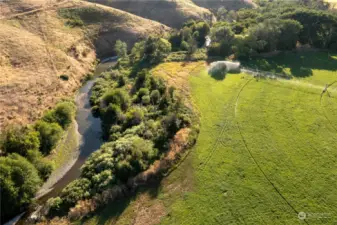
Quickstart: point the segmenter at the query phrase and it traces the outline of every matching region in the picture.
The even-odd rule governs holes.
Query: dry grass
[[[176,1],[166,0],[151,1],[145,0],[131,0],[127,1],[113,0],[89,0],[87,1],[95,2],[106,5],[126,11],[142,17],[157,21],[171,27],[178,28],[188,19],[205,20],[214,20],[212,13],[207,9],[200,7],[196,5],[190,0],[174,0]]]
[[[131,47],[133,43],[147,36],[152,35],[164,36],[170,29],[166,26],[157,22],[134,15],[124,11],[99,4],[82,1],[77,1],[72,8],[89,8],[93,9],[91,16],[94,18],[86,17],[82,19],[88,24],[89,33],[94,36],[97,36],[95,43],[97,53],[101,56],[110,55],[113,49],[113,46],[116,40],[120,39],[126,42]]]
[[[45,110],[54,106],[56,102],[65,97],[72,96],[81,84],[80,80],[91,70],[96,59],[96,53],[102,56],[111,54],[116,39],[127,41],[130,45],[139,39],[153,33],[160,35],[169,30],[166,26],[119,10],[97,4],[79,1],[68,0],[58,4],[59,0],[51,1],[51,5],[42,10],[36,11],[15,17],[11,17],[15,12],[29,11],[33,8],[40,8],[50,0],[17,0],[4,3],[0,7],[5,6],[9,17],[14,19],[0,19],[0,133],[7,124],[12,123],[26,124],[34,121],[39,118]],[[65,20],[58,15],[59,8],[94,8],[98,12],[104,12],[104,18],[86,18],[95,21],[82,28],[72,28],[65,26]],[[69,81],[64,81],[58,77],[63,74],[69,75]],[[93,47],[92,40],[87,38],[97,37]]]
[[[63,21],[59,20],[55,11],[48,11],[26,16],[13,20],[2,21],[0,24],[1,28],[0,37],[0,72],[1,76],[0,83],[0,129],[9,122],[13,121],[21,123],[31,122],[40,117],[43,111],[51,107],[59,100],[63,97],[70,96],[76,91],[80,84],[79,80],[92,68],[92,64],[95,60],[95,56],[94,51],[88,42],[83,41],[83,32],[79,30],[64,28]],[[62,74],[66,74],[70,77],[69,81],[63,81],[58,77]],[[71,49],[77,52],[77,58],[72,55]]]
[[[151,70],[151,73],[156,76],[158,76],[162,78],[166,81],[167,81],[168,85],[177,88],[177,89],[184,98],[182,98],[186,101],[184,103],[192,108],[191,106],[190,89],[189,80],[189,76],[195,71],[199,71],[200,69],[205,67],[205,63],[204,61],[201,61],[197,62],[169,62],[163,63]]]

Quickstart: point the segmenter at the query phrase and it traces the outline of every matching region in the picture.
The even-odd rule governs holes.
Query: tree
[[[329,12],[318,10],[308,9],[304,8],[300,8],[295,11],[289,12],[282,15],[282,18],[287,19],[292,19],[297,21],[301,23],[303,27],[300,33],[299,37],[299,41],[303,44],[309,44],[315,47],[320,48],[326,48],[330,46],[334,42],[337,37],[337,16]]]
[[[4,222],[20,212],[21,207],[27,206],[31,201],[39,187],[41,183],[38,173],[35,167],[26,159],[18,154],[14,153],[9,155],[6,157],[0,157],[0,171],[1,203],[1,217]]]
[[[223,7],[220,7],[217,11],[216,16],[219,21],[222,21],[226,20],[228,11],[227,10],[226,8],[222,6]]]
[[[106,106],[108,106],[111,104],[117,105],[119,107],[123,110],[126,110],[128,107],[130,103],[129,95],[122,89],[116,89],[109,92],[108,92],[103,96],[103,100]]]
[[[292,20],[281,20],[280,22],[281,26],[281,30],[280,34],[278,38],[278,42],[277,47],[279,50],[291,50],[295,48],[296,48],[296,44],[299,39],[299,32],[300,34],[301,30],[303,27],[298,21]]]
[[[135,43],[132,49],[131,50],[130,58],[131,62],[132,63],[136,63],[138,61],[142,60],[144,56],[145,46],[145,41],[143,41]]]
[[[278,39],[281,32],[279,22],[279,20],[275,19],[268,19],[261,23],[249,28],[248,33],[249,36],[256,40],[256,45],[257,49],[255,50],[258,52],[269,52],[274,51],[277,49]]]
[[[122,40],[117,40],[114,47],[114,50],[119,58],[126,58],[127,56],[127,46],[126,42],[120,41]]]
[[[58,103],[55,108],[55,109],[48,112],[43,118],[44,121],[51,123],[57,123],[64,128],[65,128],[71,123],[74,116],[75,111],[75,107],[74,103],[67,101],[63,101],[65,102]]]
[[[73,181],[64,188],[61,193],[61,197],[62,201],[65,205],[69,207],[74,206],[77,202],[78,201],[86,198],[90,196],[90,191],[91,183],[89,179],[84,178],[80,178]]]
[[[149,37],[146,42],[145,45],[145,52],[144,50],[145,55],[145,59],[149,61],[151,64],[155,64],[159,63],[167,56],[170,51],[171,53],[171,45],[166,39],[154,37]]]
[[[210,47],[208,51],[210,55],[224,56],[225,57],[231,54],[232,50],[231,51],[234,39],[234,34],[230,27],[226,24],[222,24],[221,26],[217,26],[211,29],[211,36],[212,42]]]
[[[26,156],[28,150],[33,149],[39,149],[40,144],[39,137],[39,133],[30,127],[13,127],[8,129],[4,136],[3,147],[5,152],[8,153],[17,153],[23,156]]]
[[[44,121],[38,121],[35,126],[35,129],[39,132],[40,146],[40,151],[44,154],[49,154],[51,150],[55,147],[56,143],[58,142],[62,135],[63,131],[62,127],[57,123],[48,123]]]

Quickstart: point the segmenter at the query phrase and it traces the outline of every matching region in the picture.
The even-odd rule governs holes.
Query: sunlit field
[[[337,84],[332,84],[324,94],[325,84],[331,84],[337,76],[332,63],[325,68],[323,64],[312,68],[310,76],[297,77],[292,72],[293,79],[289,80],[256,79],[247,74],[228,74],[222,78],[209,76],[206,68],[192,71],[189,77],[191,97],[200,114],[201,128],[197,143],[180,167],[158,184],[140,190],[137,195],[111,204],[99,212],[92,218],[84,222],[88,224],[129,224],[142,218],[151,218],[151,213],[158,223],[167,224],[305,224],[330,224],[337,221],[337,209],[335,205],[337,198],[336,162],[337,158],[337,115],[336,92]],[[280,58],[271,58],[268,63],[280,64],[285,71],[295,67],[290,58],[284,58],[281,65]],[[305,55],[308,60],[315,61],[309,55]],[[305,221],[299,219],[299,212],[301,218],[306,217]],[[170,66],[169,70],[173,69],[174,64]]]

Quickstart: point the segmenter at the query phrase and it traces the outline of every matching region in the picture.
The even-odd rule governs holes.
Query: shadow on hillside
[[[337,58],[330,55],[337,53],[321,52],[292,52],[290,53],[283,53],[279,55],[271,57],[257,57],[252,60],[242,61],[243,66],[248,67],[253,69],[257,69],[265,71],[269,71],[277,73],[285,74],[290,73],[293,77],[308,77],[313,75],[313,70],[317,69],[320,70],[337,71]]]
[[[87,216],[87,217],[82,219],[79,224],[85,224],[94,216],[96,216],[95,224],[99,225],[103,225],[107,223],[107,221],[118,221],[119,218],[123,213],[127,207],[141,195],[146,194],[152,199],[154,199],[158,196],[160,189],[162,178],[157,178],[152,180],[147,184],[143,186],[138,187],[135,192],[129,193],[125,196],[117,199],[103,206]]]

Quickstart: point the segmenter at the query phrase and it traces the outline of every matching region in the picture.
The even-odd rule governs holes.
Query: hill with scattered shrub
[[[0,79],[0,130],[7,124],[13,122],[24,124],[36,120],[41,116],[43,111],[51,107],[63,97],[72,96],[81,84],[81,80],[92,71],[96,61],[96,53],[99,57],[113,54],[113,45],[118,38],[131,43],[150,34],[161,34],[168,30],[166,26],[119,10],[108,7],[90,3],[78,1],[53,2],[49,5],[45,5],[47,1],[24,1],[2,2],[1,5],[4,9],[0,23],[1,28],[0,35],[0,71],[2,75]]]
[[[210,21],[214,20],[214,16],[208,9],[200,7],[195,4],[190,0],[179,0],[175,1],[165,0],[152,1],[134,0],[121,1],[117,0],[88,0],[92,2],[95,2],[106,5],[126,11],[136,15],[156,21],[171,27],[178,28],[185,22],[189,19],[202,20]]]

